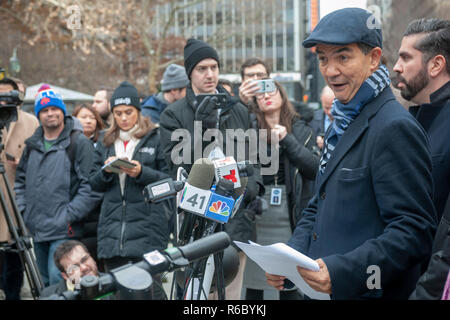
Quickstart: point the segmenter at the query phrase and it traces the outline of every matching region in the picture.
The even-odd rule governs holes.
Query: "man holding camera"
[[[218,85],[220,64],[218,55],[216,50],[203,41],[195,39],[189,39],[184,49],[184,64],[190,83],[187,88],[185,97],[169,105],[161,115],[160,121],[161,133],[161,141],[171,173],[174,177],[178,166],[173,164],[172,151],[178,142],[171,139],[173,132],[178,129],[186,129],[190,134],[190,163],[180,164],[189,172],[195,160],[194,149],[195,142],[201,144],[202,157],[209,156],[202,153],[209,142],[204,142],[202,138],[207,129],[218,129],[222,134],[226,143],[226,129],[241,129],[245,131],[249,129],[251,124],[247,108],[239,102],[232,98],[222,86]],[[240,210],[236,215],[226,226],[226,230],[234,240],[247,241],[251,236],[255,212],[243,208],[254,199],[259,192],[259,186],[257,182],[259,175],[259,170],[255,170],[255,174],[248,179],[247,190]],[[197,99],[199,94],[221,94],[224,101],[217,104],[206,98],[200,104]],[[227,298],[239,299],[242,282],[241,274],[238,278],[239,282],[232,296],[227,289]],[[245,143],[248,151],[248,141],[243,137],[234,137],[234,151],[240,143]],[[195,122],[201,122],[201,136],[197,138],[194,134]],[[224,151],[230,148],[224,145]],[[235,159],[237,159],[235,151]]]
[[[5,123],[1,129],[2,133],[4,148],[0,154],[0,160],[4,165],[5,171],[5,175],[11,187],[14,185],[14,180],[17,166],[23,151],[24,145],[24,141],[33,134],[34,130],[39,126],[38,120],[32,115],[19,109],[19,105],[15,106],[17,113],[17,119],[10,122]],[[7,300],[16,300],[20,299],[20,292],[23,281],[23,269],[19,254],[15,252],[4,251],[3,260],[2,272],[0,280]],[[11,241],[11,234],[10,234],[3,209],[0,206],[0,243],[7,243]],[[19,87],[15,81],[9,78],[4,78],[0,80],[0,97],[3,94],[9,94],[14,90],[19,91]],[[6,186],[2,179],[0,182],[3,194],[10,212],[12,213],[12,205],[8,200]],[[6,101],[0,98],[0,108],[13,108],[6,105]]]

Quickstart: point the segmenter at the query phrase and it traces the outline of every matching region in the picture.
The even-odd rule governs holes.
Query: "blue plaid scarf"
[[[335,117],[328,135],[325,140],[324,149],[320,162],[320,173],[323,174],[327,163],[337,144],[345,131],[359,114],[365,105],[366,105],[377,97],[385,88],[389,87],[391,82],[389,76],[389,72],[384,65],[381,65],[369,78],[365,80],[356,94],[350,102],[346,104],[341,103],[336,98],[333,102],[331,114]]]

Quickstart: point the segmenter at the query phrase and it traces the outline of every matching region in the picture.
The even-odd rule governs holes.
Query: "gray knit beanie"
[[[161,87],[161,91],[168,91],[172,89],[177,89],[187,87],[189,83],[189,80],[186,74],[184,67],[174,64],[170,64],[164,72]]]

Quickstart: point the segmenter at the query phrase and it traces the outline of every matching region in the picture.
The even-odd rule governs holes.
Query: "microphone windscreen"
[[[196,160],[192,166],[191,170],[188,177],[187,182],[189,185],[205,190],[210,190],[212,184],[215,176],[214,164],[210,160],[206,158],[201,158]]]

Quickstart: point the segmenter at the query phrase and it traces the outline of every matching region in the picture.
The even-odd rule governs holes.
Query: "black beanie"
[[[217,51],[212,47],[203,41],[191,38],[187,42],[184,48],[184,64],[186,71],[187,76],[190,78],[191,73],[194,67],[201,61],[205,59],[210,58],[215,59],[218,63],[220,68],[219,58]]]
[[[111,111],[115,106],[122,105],[130,105],[135,107],[139,110],[141,110],[140,100],[138,92],[136,88],[128,81],[124,81],[117,87],[113,93],[110,101],[111,107]]]

